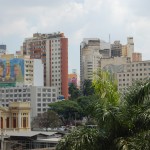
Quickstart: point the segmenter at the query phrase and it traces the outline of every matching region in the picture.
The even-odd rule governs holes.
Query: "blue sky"
[[[0,0],[0,43],[6,44],[9,53],[13,53],[17,50],[19,50],[23,42],[25,37],[31,37],[33,33],[37,32],[46,33],[51,33],[59,31],[64,32],[66,37],[68,37],[69,41],[69,72],[71,72],[71,69],[77,69],[79,74],[80,60],[80,42],[85,38],[99,38],[103,40],[108,41],[110,33],[111,37],[111,43],[115,40],[120,40],[124,45],[128,36],[133,36],[135,45],[135,51],[143,53],[143,59],[146,60],[150,59],[149,50],[150,52],[150,10],[149,8],[150,4],[150,0]]]

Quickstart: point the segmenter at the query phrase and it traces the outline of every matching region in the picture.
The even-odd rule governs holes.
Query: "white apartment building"
[[[68,96],[68,38],[64,37],[64,33],[57,32],[59,33],[48,34],[44,34],[38,33],[33,34],[33,37],[30,38],[26,38],[23,44],[23,48],[22,49],[23,51],[23,55],[30,55],[30,58],[37,59],[41,59],[43,64],[44,64],[44,86],[54,86],[58,87],[58,95],[63,95],[67,100]]]
[[[120,91],[124,91],[127,87],[132,85],[132,83],[136,80],[142,80],[146,78],[149,78],[150,76],[150,60],[147,61],[133,62],[132,62],[124,65],[124,71],[120,72],[117,73],[118,86],[118,90]]]
[[[56,102],[57,100],[57,89],[56,87],[52,87],[34,86],[26,86],[22,87],[14,87],[0,88],[0,94],[1,104],[8,107],[9,106],[9,102],[16,102],[20,101],[23,102],[27,102],[25,101],[31,102],[31,117],[34,117],[48,110],[49,107],[48,106],[49,103]]]
[[[99,63],[100,59],[102,56],[99,51],[100,49],[100,40],[96,38],[85,38],[87,39],[83,39],[83,41],[80,46],[80,86],[82,87],[84,80],[87,79],[92,80],[93,78],[93,74],[99,67]]]
[[[24,85],[26,85],[31,86],[29,85],[36,86],[44,86],[44,67],[42,63],[42,60],[40,59],[35,59],[25,58],[24,61]]]

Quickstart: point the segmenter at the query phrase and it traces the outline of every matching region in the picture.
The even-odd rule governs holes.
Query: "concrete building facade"
[[[85,38],[87,39],[83,39],[83,41],[80,46],[80,85],[81,89],[84,81],[85,80],[87,79],[92,80],[93,78],[93,74],[99,67],[100,59],[102,56],[99,51],[100,51],[100,39],[94,38],[90,38],[92,39]]]
[[[9,103],[12,102],[30,102],[31,104],[31,116],[32,118],[43,113],[44,112],[46,112],[49,108],[48,104],[57,101],[57,89],[56,87],[52,87],[34,86],[25,86],[23,87],[10,87],[0,88],[0,97],[2,106],[6,106],[9,107]]]
[[[120,41],[114,41],[113,45],[112,43],[111,46],[111,57],[121,57],[122,55],[122,43],[121,45]]]
[[[132,61],[135,62],[142,61],[142,54],[140,53],[134,53],[136,52],[132,53]]]
[[[24,66],[25,71],[24,78],[24,85],[26,85],[31,86],[29,85],[36,86],[44,86],[44,67],[42,63],[41,59],[31,59],[26,57],[24,60],[24,64],[25,68]]]
[[[58,95],[63,95],[67,100],[68,96],[68,38],[64,37],[64,33],[57,32],[59,33],[47,34],[43,34],[39,33],[33,34],[33,37],[25,39],[24,43],[23,44],[23,54],[26,55],[30,55],[30,58],[37,58],[41,59],[44,65],[44,86],[54,86],[58,87]]]
[[[134,62],[132,62],[124,65],[124,70],[122,72],[118,72],[117,74],[118,86],[118,90],[120,91],[124,91],[127,87],[132,85],[132,83],[136,80],[142,80],[146,78],[149,78],[150,76],[150,60],[146,61]]]

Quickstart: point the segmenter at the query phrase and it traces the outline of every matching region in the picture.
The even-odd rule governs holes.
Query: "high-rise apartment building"
[[[93,75],[94,71],[96,71],[99,67],[99,63],[100,59],[102,56],[99,51],[100,51],[100,39],[94,38],[87,38],[83,40],[80,46],[80,83],[81,89],[85,79],[93,80],[91,79],[93,79]]]
[[[53,86],[58,87],[58,95],[63,95],[67,100],[68,96],[68,38],[64,37],[64,33],[57,32],[59,33],[48,34],[44,34],[38,33],[33,34],[33,37],[29,38],[26,38],[23,44],[23,54],[26,55],[30,55],[30,57],[36,59],[36,58],[40,58],[42,61],[44,65],[44,85],[47,86]]]
[[[111,46],[111,57],[121,57],[122,55],[122,43],[121,45],[120,41],[114,41],[113,45],[112,43]]]
[[[100,40],[100,53],[102,56],[102,58],[110,58],[111,56],[110,45],[111,44],[102,40]]]
[[[5,54],[6,54],[6,45],[2,44],[1,46],[0,44],[0,55]]]

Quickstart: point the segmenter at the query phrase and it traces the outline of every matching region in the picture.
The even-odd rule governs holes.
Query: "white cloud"
[[[73,67],[79,69],[79,51],[80,43],[84,37],[93,37],[104,38],[103,40],[108,40],[108,35],[110,32],[112,40],[121,40],[121,42],[126,42],[126,36],[134,36],[135,46],[137,51],[144,53],[145,58],[149,59],[148,54],[150,47],[149,43],[150,33],[150,8],[149,10],[150,1],[148,0],[141,1],[141,0],[89,0],[61,0],[57,1],[51,0],[12,0],[14,1],[6,0],[0,0],[0,16],[1,20],[0,24],[0,43],[3,42],[9,46],[14,49],[19,49],[12,45],[9,41],[7,44],[7,40],[10,41],[10,37],[13,37],[13,44],[15,41],[17,46],[23,44],[17,41],[23,41],[24,38],[31,36],[35,32],[43,32],[47,33],[60,31],[64,32],[67,37],[69,37],[69,61]],[[72,54],[76,55],[78,57],[74,58]],[[3,38],[6,41],[1,41]]]

